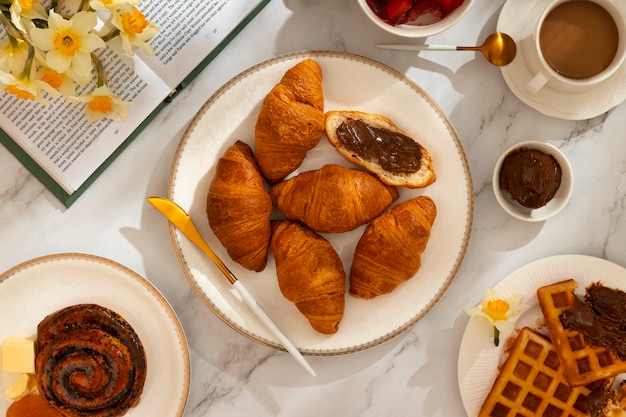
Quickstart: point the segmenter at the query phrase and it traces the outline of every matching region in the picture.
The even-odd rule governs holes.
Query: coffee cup
[[[613,75],[622,65],[626,56],[626,7],[620,3],[626,0],[554,0],[549,2],[541,14],[533,34],[533,42],[540,69],[535,71],[532,79],[525,87],[526,92],[531,95],[535,94],[548,84],[559,90],[575,91],[595,86]]]

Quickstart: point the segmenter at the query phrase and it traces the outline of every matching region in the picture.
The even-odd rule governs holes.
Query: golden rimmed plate
[[[16,266],[0,276],[0,343],[10,336],[25,337],[35,337],[38,323],[46,316],[67,306],[83,303],[94,303],[111,309],[126,319],[139,336],[145,349],[147,364],[147,377],[139,404],[126,413],[126,417],[150,416],[179,417],[183,415],[187,401],[190,381],[190,363],[187,341],[180,323],[174,311],[162,294],[149,282],[131,270],[110,260],[92,255],[70,253],[52,255],[36,258]],[[0,415],[5,415],[11,400],[3,393],[17,380],[18,374],[0,372]]]
[[[578,285],[576,292],[580,296],[584,295],[586,287],[595,282],[601,281],[605,286],[626,291],[626,269],[605,259],[582,255],[559,255],[538,260],[520,268],[510,274],[497,284],[494,288],[499,295],[505,298],[515,294],[521,294],[529,308],[516,319],[515,327],[519,329],[525,326],[537,329],[538,321],[543,318],[536,294],[538,288],[571,278],[577,281]],[[487,321],[470,320],[464,332],[460,346],[458,361],[458,381],[463,404],[468,416],[477,416],[480,409],[495,380],[501,360],[505,343],[502,339],[498,347],[494,345],[492,328]],[[545,333],[545,328],[539,330]]]
[[[209,244],[234,273],[249,289],[285,333],[305,355],[336,355],[362,350],[389,340],[407,330],[432,309],[452,282],[461,264],[469,241],[473,212],[473,191],[469,166],[460,140],[450,121],[436,103],[418,86],[403,75],[376,61],[343,52],[314,51],[288,54],[260,63],[235,77],[213,95],[198,112],[182,138],[174,158],[168,191],[169,197],[188,211]],[[266,269],[260,273],[248,271],[233,262],[210,229],[206,217],[206,196],[217,160],[237,139],[254,146],[254,125],[263,99],[287,70],[307,58],[315,59],[322,67],[325,110],[350,109],[385,114],[431,151],[437,178],[435,184],[420,190],[401,189],[399,202],[418,195],[428,195],[436,202],[438,213],[428,246],[422,257],[422,267],[414,278],[403,284],[392,293],[369,301],[346,296],[345,316],[336,335],[324,335],[316,333],[294,305],[284,299],[278,287],[274,261],[270,256]],[[205,255],[175,229],[170,227],[173,244],[180,263],[190,283],[212,311],[235,330],[258,342],[282,350],[278,341],[231,291],[228,282]],[[325,137],[308,155],[296,173],[318,168],[329,163],[351,166],[329,143]],[[355,245],[366,226],[347,233],[324,235],[338,252],[348,274]]]

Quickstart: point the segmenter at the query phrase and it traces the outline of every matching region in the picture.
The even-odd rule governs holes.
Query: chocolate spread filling
[[[584,302],[577,297],[574,307],[563,312],[560,317],[561,321],[565,328],[577,330],[583,334],[587,343],[593,346],[613,348],[622,360],[626,359],[626,293],[616,289],[611,289],[598,284],[592,284],[587,290]]]
[[[562,173],[560,165],[553,156],[534,149],[520,149],[506,156],[499,174],[500,188],[507,191],[515,201],[526,207],[534,209],[545,206],[555,195],[560,186]]]
[[[419,144],[405,135],[382,128],[373,127],[360,120],[348,118],[337,128],[337,137],[342,144],[361,159],[378,164],[386,171],[393,173],[404,173],[409,174],[419,171],[421,164],[421,149]]]

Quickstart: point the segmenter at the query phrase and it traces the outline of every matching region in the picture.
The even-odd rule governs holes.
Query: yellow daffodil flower
[[[58,72],[62,73],[71,68],[81,77],[91,73],[92,68],[91,53],[95,50],[106,46],[104,41],[98,35],[89,32],[97,25],[96,13],[92,12],[82,11],[75,14],[68,21],[51,9],[48,21],[49,28],[45,29],[35,28],[31,30],[31,36],[35,45],[46,52],[46,65]]]
[[[6,39],[0,39],[0,89],[22,99],[48,103],[46,99],[64,96],[70,102],[84,104],[87,119],[91,122],[107,117],[114,120],[125,120],[128,114],[130,103],[116,96],[108,87],[106,70],[95,51],[106,46],[106,42],[119,36],[123,51],[131,56],[137,48],[148,54],[155,53],[148,42],[160,29],[137,8],[141,0],[86,0],[66,2],[58,2],[63,9],[55,11],[57,1],[31,0],[0,0],[4,11],[0,16],[0,28],[4,29]],[[76,85],[84,86],[95,81],[96,88],[92,93],[77,98]]]
[[[48,84],[40,80],[30,80],[30,78],[26,76],[18,77],[8,73],[0,71],[0,84],[4,85],[4,90],[8,93],[13,95],[21,99],[30,100],[34,100],[46,104],[49,102],[45,98],[43,92],[47,93],[52,97],[58,97],[59,93]]]
[[[50,68],[44,66],[37,71],[36,78],[45,82],[64,96],[67,97],[76,95],[75,88],[75,80],[70,76],[71,72],[67,71],[64,73],[60,73]]]
[[[86,103],[85,113],[89,122],[93,122],[102,118],[107,117],[113,120],[122,121],[126,119],[131,103],[123,100],[116,96],[108,86],[102,86],[97,88],[90,94],[79,97],[70,97],[68,100],[79,103]]]
[[[11,39],[6,39],[0,40],[0,70],[14,74],[21,74],[25,67],[29,54],[29,47],[27,43],[18,39],[13,38]]]
[[[154,54],[152,46],[147,43],[159,30],[159,27],[154,23],[148,20],[145,16],[139,9],[132,7],[132,11],[120,11],[113,20],[113,24],[119,29],[122,40],[122,47],[125,53],[130,56],[134,56],[133,46],[137,46],[146,54],[150,55]]]
[[[48,15],[43,5],[40,1],[32,0],[13,0],[10,9],[11,21],[20,31],[25,32],[25,28],[23,24],[23,19],[38,19],[47,20]]]
[[[494,289],[488,287],[485,291],[484,296],[479,305],[472,308],[464,308],[465,312],[473,318],[487,321],[494,327],[494,344],[498,347],[500,334],[507,335],[513,330],[515,324],[512,319],[520,315],[527,307],[523,302],[523,296],[519,294],[515,294],[507,298],[500,297]]]

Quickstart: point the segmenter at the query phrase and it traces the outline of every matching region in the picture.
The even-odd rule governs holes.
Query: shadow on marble
[[[407,387],[418,387],[429,390],[424,396],[425,402],[422,410],[418,410],[417,414],[428,417],[437,415],[446,416],[456,415],[458,405],[461,401],[458,385],[450,386],[449,381],[457,381],[457,368],[456,361],[458,357],[461,337],[468,322],[468,316],[460,312],[454,322],[453,327],[442,329],[435,333],[429,335],[426,344],[426,358],[423,365],[413,374],[407,382]],[[451,372],[455,374],[433,378],[442,372]],[[454,362],[450,364],[450,355],[453,351]],[[440,401],[443,397],[447,401]]]

